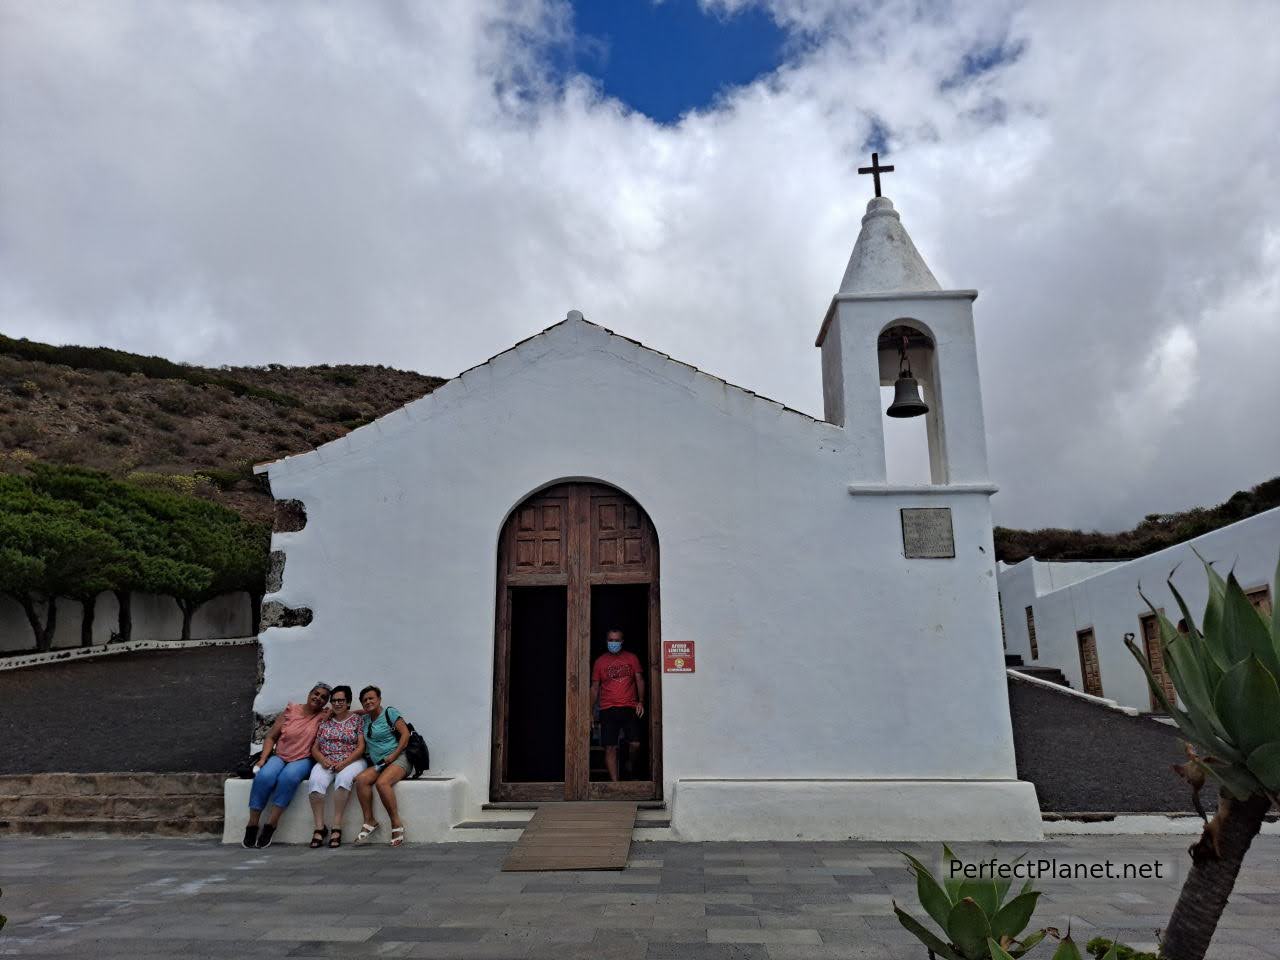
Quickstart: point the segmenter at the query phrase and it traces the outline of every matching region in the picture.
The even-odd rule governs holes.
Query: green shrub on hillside
[[[139,375],[154,379],[181,380],[199,386],[209,384],[223,387],[238,396],[252,396],[280,406],[292,407],[301,406],[301,401],[289,395],[247,384],[230,377],[183,365],[155,356],[146,356],[102,347],[56,346],[0,335],[0,352],[28,360],[71,367],[75,369],[107,371],[128,375]],[[37,386],[32,384],[32,396]]]
[[[1280,506],[1280,476],[1261,483],[1246,491],[1239,491],[1217,506],[1167,514],[1150,514],[1132,530],[1115,533],[1054,528],[1024,530],[996,527],[994,533],[997,558],[1008,563],[1016,563],[1032,556],[1042,560],[1126,560],[1156,552],[1245,518]]]

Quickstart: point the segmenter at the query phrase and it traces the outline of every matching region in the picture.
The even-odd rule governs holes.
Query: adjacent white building
[[[1132,633],[1141,645],[1155,640],[1155,619],[1138,590],[1176,623],[1181,617],[1166,581],[1176,569],[1174,581],[1198,622],[1207,599],[1207,580],[1196,551],[1224,574],[1231,569],[1256,606],[1271,611],[1273,584],[1280,547],[1280,508],[1259,514],[1150,555],[1124,562],[1045,562],[1030,558],[1014,565],[1000,564],[999,587],[1007,653],[1021,656],[1026,664],[1059,668],[1075,689],[1109,698],[1147,712],[1155,708],[1145,675],[1123,643],[1125,633]]]
[[[313,682],[376,684],[430,742],[433,778],[402,786],[412,840],[461,839],[455,825],[493,803],[618,798],[664,801],[675,837],[690,839],[900,838],[1027,839],[1042,835],[1034,788],[1017,780],[999,629],[987,459],[972,308],[976,290],[941,290],[886,197],[871,200],[849,266],[818,332],[826,416],[808,417],[589,322],[579,313],[452,379],[433,393],[314,451],[261,466],[277,499],[301,502],[306,525],[272,538],[283,573],[267,601],[305,625],[268,627],[261,635],[266,671],[256,710],[267,715],[304,696]],[[598,763],[598,733],[588,696],[590,666],[614,625],[645,666],[647,711],[629,779],[611,784]],[[932,484],[905,487],[887,483],[880,387],[894,383],[905,357],[925,391]],[[248,782],[229,782],[227,837],[238,840]],[[668,641],[685,645],[664,657]]]

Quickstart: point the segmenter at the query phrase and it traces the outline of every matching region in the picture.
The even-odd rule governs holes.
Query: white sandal
[[[372,824],[364,823],[356,837],[356,843],[362,843],[368,840],[379,828],[379,824],[376,821]]]
[[[392,827],[390,832],[391,837],[389,846],[396,847],[402,845],[405,841],[405,828],[402,826],[398,827]]]

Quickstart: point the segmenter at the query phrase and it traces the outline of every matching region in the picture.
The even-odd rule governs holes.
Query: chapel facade
[[[1016,777],[997,600],[988,471],[972,308],[975,290],[941,290],[886,197],[871,200],[846,271],[819,329],[825,417],[816,419],[730,384],[571,313],[565,320],[458,376],[423,398],[314,451],[262,465],[277,500],[301,503],[306,523],[272,537],[279,573],[266,600],[277,611],[310,610],[310,622],[267,627],[261,636],[266,671],[255,709],[272,714],[315,682],[376,683],[430,743],[432,770],[402,787],[401,804],[415,840],[465,839],[458,826],[501,804],[626,799],[665,803],[676,839],[1030,839],[1042,836],[1034,788]],[[613,629],[642,664],[646,709],[619,780],[604,771],[599,718],[590,697],[591,670]],[[880,391],[909,370],[923,390],[932,482],[898,486],[887,481]]]

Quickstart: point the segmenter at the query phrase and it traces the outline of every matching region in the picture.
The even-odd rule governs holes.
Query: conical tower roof
[[[923,260],[902,224],[899,215],[887,197],[875,197],[870,201],[839,289],[840,294],[872,294],[935,291],[940,289],[938,282]]]

